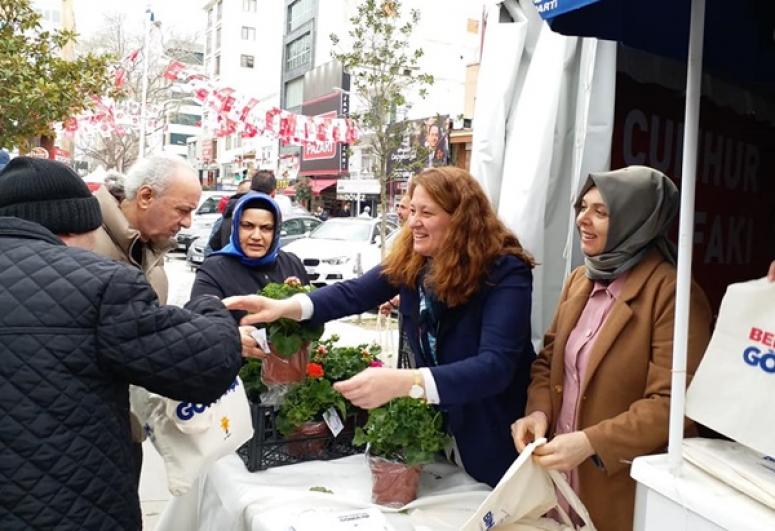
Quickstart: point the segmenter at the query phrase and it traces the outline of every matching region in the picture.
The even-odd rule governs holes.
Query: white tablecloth
[[[385,516],[390,530],[444,531],[458,529],[477,508],[491,490],[489,486],[477,482],[454,465],[444,464],[425,465],[417,500],[400,509],[391,509],[371,504],[371,475],[365,456],[361,454],[327,462],[315,461],[273,468],[265,471],[249,473],[237,455],[228,456],[215,463],[199,480],[186,496],[171,499],[155,531],[174,531],[289,530],[311,511],[330,512],[372,508],[379,508]],[[309,491],[311,487],[324,487],[334,493]]]

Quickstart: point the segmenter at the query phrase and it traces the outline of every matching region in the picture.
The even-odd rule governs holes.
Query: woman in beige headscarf
[[[648,167],[636,166],[589,176],[576,201],[577,223],[585,265],[575,270],[566,282],[552,323],[545,336],[543,349],[533,365],[525,415],[511,427],[518,451],[537,437],[551,437],[551,441],[535,450],[536,461],[548,468],[563,471],[587,507],[599,531],[624,531],[632,528],[635,485],[629,474],[629,464],[637,456],[661,451],[667,444],[671,378],[676,272],[674,247],[665,236],[678,208],[678,190],[664,174]],[[709,340],[711,311],[701,288],[692,286],[687,369],[691,377]]]

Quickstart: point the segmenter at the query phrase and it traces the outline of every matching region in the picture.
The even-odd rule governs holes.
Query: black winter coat
[[[191,299],[203,295],[214,295],[220,298],[239,295],[246,295],[255,294],[268,284],[274,282],[281,283],[290,276],[296,276],[304,285],[309,284],[309,280],[305,269],[301,261],[296,255],[279,250],[276,262],[272,265],[252,268],[241,263],[238,257],[221,255],[212,255],[207,258],[197,272],[191,293]],[[243,311],[232,311],[232,315],[237,323],[247,313]]]
[[[140,530],[141,516],[131,452],[128,389],[130,383],[178,400],[208,403],[218,398],[235,377],[241,365],[239,331],[223,305],[211,296],[190,302],[185,309],[161,305],[140,271],[75,247],[69,247],[42,226],[15,218],[0,217],[0,436],[0,527],[3,531],[28,529],[97,530]]]

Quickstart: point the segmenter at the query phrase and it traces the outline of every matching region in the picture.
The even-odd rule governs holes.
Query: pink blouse
[[[627,276],[626,272],[608,285],[600,281],[595,281],[592,291],[575,327],[570,334],[566,344],[564,358],[563,400],[555,428],[556,435],[577,431],[578,414],[581,397],[581,385],[584,379],[589,359],[590,352],[616,300],[620,294]],[[575,492],[579,491],[578,474],[575,468],[566,476]]]

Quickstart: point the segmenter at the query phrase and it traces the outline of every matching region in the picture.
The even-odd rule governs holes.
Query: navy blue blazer
[[[432,366],[420,355],[416,356],[418,367],[430,366],[441,400],[439,407],[445,414],[448,430],[455,438],[465,470],[477,480],[494,486],[517,456],[510,430],[511,423],[523,416],[531,364],[535,357],[531,341],[530,319],[531,307],[532,276],[529,266],[515,256],[503,256],[495,262],[478,292],[465,304],[447,310],[441,320],[437,340],[438,366]],[[418,332],[419,296],[417,287],[391,285],[378,266],[356,279],[331,285],[315,291],[310,296],[314,305],[313,322],[319,323],[372,309],[399,293],[403,327],[413,352],[420,353]]]

